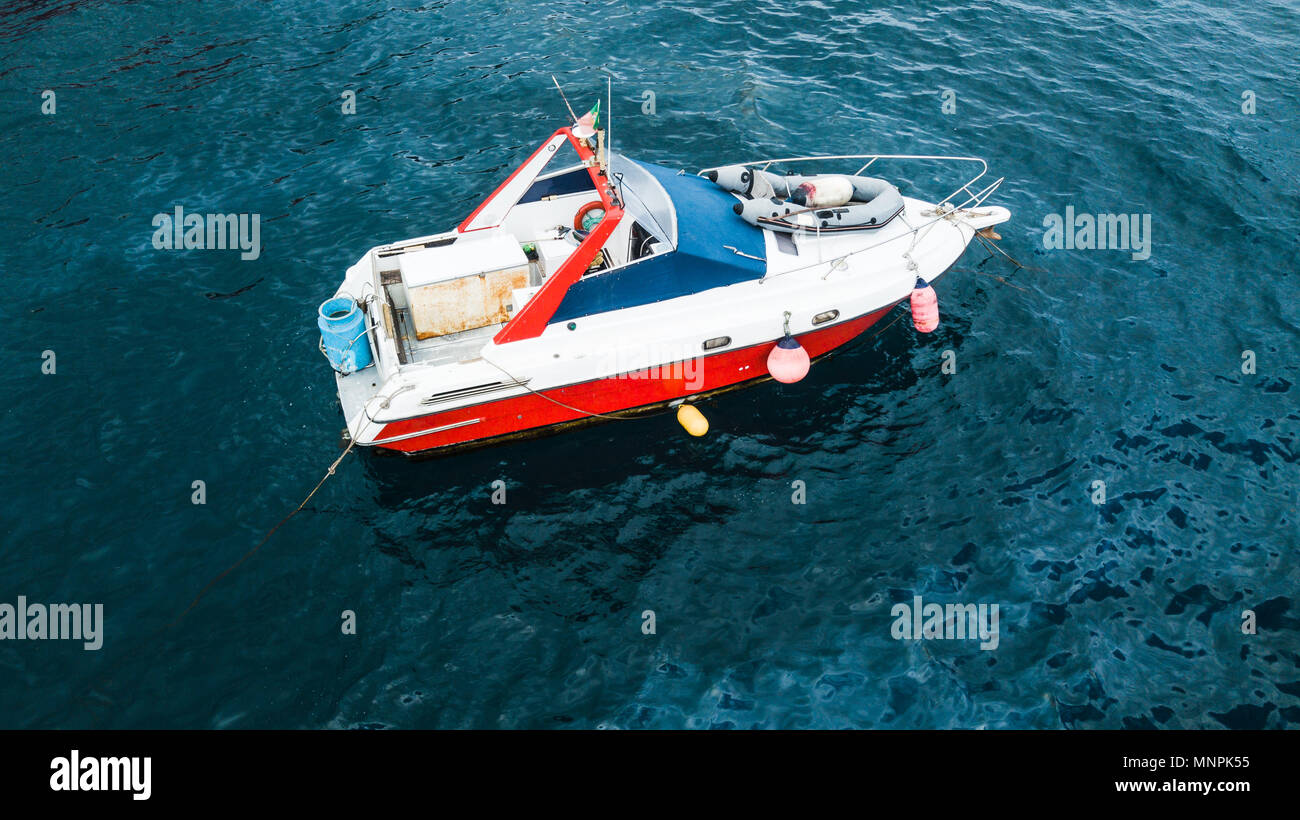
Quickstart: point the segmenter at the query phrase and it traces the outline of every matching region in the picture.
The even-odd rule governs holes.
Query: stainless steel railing
[[[951,200],[963,192],[967,193],[967,199],[952,207],[959,209],[978,206],[1004,181],[1002,177],[978,192],[971,188],[987,174],[988,168],[986,161],[978,157],[939,155],[859,154],[849,155],[819,155],[765,159],[704,168],[697,172],[698,175],[732,165],[741,165],[767,171],[772,165],[845,160],[867,160],[853,175],[860,175],[878,160],[915,160],[977,163],[980,171],[938,202],[951,204]]]

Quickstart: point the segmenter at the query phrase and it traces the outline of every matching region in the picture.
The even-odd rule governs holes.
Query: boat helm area
[[[371,250],[378,299],[367,305],[384,325],[387,337],[395,340],[398,364],[445,363],[470,357],[509,320],[515,316],[606,215],[586,164],[579,162],[536,178],[497,225],[468,231],[458,230]],[[582,274],[583,278],[601,275],[676,249],[676,225],[672,202],[658,182],[644,169],[615,152],[610,154],[608,177],[625,214]]]

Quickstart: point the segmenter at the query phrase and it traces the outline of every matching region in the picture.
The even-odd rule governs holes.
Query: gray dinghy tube
[[[708,172],[704,175],[726,190],[748,197],[734,206],[734,211],[752,225],[781,232],[793,233],[812,230],[829,233],[874,230],[890,222],[904,210],[903,198],[895,186],[882,179],[857,176],[844,176],[853,186],[853,199],[843,205],[810,209],[789,200],[801,184],[816,180],[817,176],[781,175],[737,165],[724,167]]]

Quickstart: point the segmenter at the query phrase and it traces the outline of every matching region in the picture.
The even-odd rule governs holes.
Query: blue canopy
[[[584,277],[572,285],[552,318],[551,323],[568,321],[585,316],[653,303],[762,277],[765,271],[763,231],[750,225],[733,212],[736,198],[705,178],[649,163],[635,162],[654,178],[673,202],[677,219],[677,250],[639,260],[617,270]]]

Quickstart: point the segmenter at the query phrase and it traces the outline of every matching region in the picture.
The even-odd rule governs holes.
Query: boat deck
[[[475,358],[479,352],[501,328],[503,324],[494,324],[416,342],[410,348],[408,363],[418,365],[435,365],[448,364]]]

